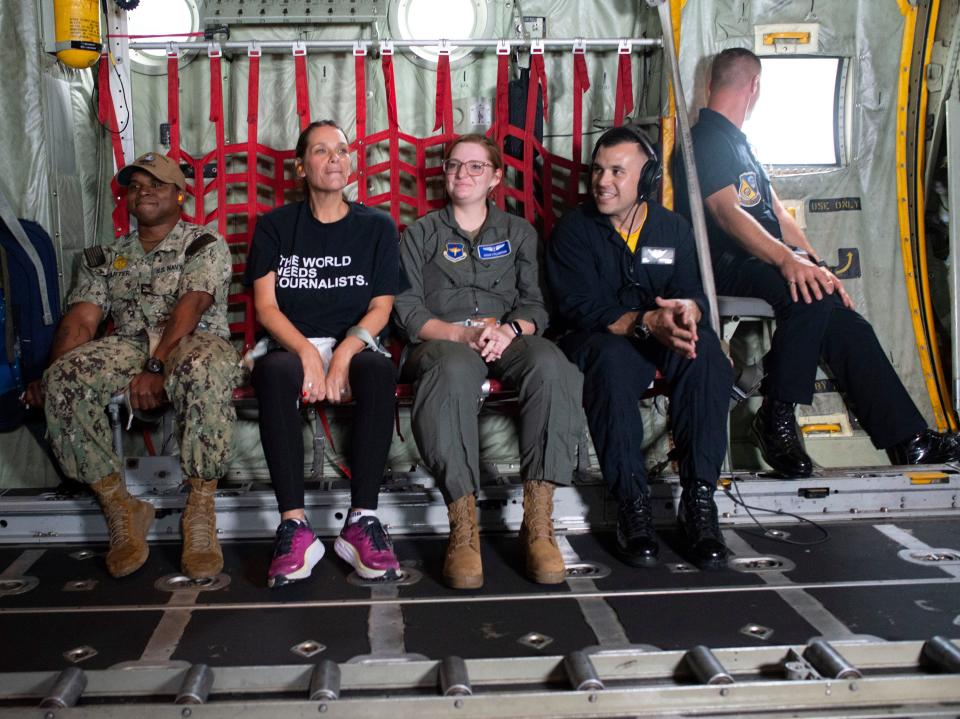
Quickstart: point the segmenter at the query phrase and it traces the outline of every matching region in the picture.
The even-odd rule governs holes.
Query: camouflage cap
[[[116,175],[117,182],[122,186],[127,186],[130,181],[130,177],[135,170],[143,170],[159,180],[176,185],[179,189],[186,189],[186,179],[177,162],[161,153],[149,152],[140,156],[133,162],[122,168]]]

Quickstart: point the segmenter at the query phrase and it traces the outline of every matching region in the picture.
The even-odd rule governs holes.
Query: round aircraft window
[[[488,7],[490,0],[392,0],[389,10],[389,25],[394,38],[406,40],[439,40],[486,39],[492,37],[493,25],[493,16]],[[412,47],[413,54],[426,64],[433,65],[437,62],[439,48],[437,44]],[[467,58],[471,53],[472,47],[449,45],[451,63]]]
[[[200,15],[197,0],[150,0],[141,2],[135,9],[127,11],[128,35],[133,36],[149,36],[140,38],[131,37],[131,43],[140,40],[154,42],[186,42],[194,39],[189,35],[198,31],[200,27]],[[160,74],[166,71],[166,48],[155,49],[130,49],[130,57],[135,70],[149,74]],[[186,51],[181,51],[182,58]]]

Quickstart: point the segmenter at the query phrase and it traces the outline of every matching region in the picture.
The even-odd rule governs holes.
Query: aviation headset
[[[637,187],[638,196],[637,201],[639,203],[650,198],[655,194],[663,173],[662,166],[659,156],[654,146],[639,127],[635,123],[609,128],[599,137],[594,146],[591,159],[591,164],[594,162],[599,150],[612,135],[626,133],[628,136],[627,141],[632,140],[638,143],[649,158],[642,168]]]

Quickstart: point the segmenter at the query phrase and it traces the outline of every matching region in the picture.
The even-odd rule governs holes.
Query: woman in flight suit
[[[480,480],[478,417],[484,380],[498,378],[519,392],[520,411],[519,438],[524,497],[524,516],[520,537],[526,553],[526,573],[534,582],[551,584],[564,581],[564,564],[554,537],[552,518],[554,486],[572,482],[577,441],[581,427],[582,376],[554,344],[540,336],[548,323],[538,267],[538,238],[533,227],[521,218],[504,213],[489,200],[490,193],[503,179],[503,163],[498,148],[484,135],[464,135],[449,145],[442,165],[449,202],[445,208],[427,215],[408,227],[401,241],[401,267],[410,285],[396,297],[394,314],[411,345],[400,379],[417,383],[412,428],[424,463],[439,483],[447,503],[451,530],[443,572],[445,581],[454,588],[479,588],[483,581],[476,503]]]

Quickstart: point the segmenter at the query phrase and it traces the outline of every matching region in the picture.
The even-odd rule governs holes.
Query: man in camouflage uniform
[[[180,220],[186,182],[178,164],[161,154],[147,153],[117,173],[118,184],[128,187],[127,210],[138,220],[138,229],[109,246],[87,248],[65,314],[57,330],[50,365],[41,381],[28,388],[26,403],[45,406],[50,443],[66,474],[90,485],[102,506],[111,534],[106,564],[113,577],[126,576],[142,566],[148,555],[146,537],[155,515],[151,504],[131,497],[123,484],[120,460],[111,446],[111,432],[105,408],[112,396],[127,391],[134,410],[150,410],[170,401],[174,407],[180,435],[180,463],[190,489],[182,519],[183,539],[182,570],[192,578],[210,577],[222,570],[223,558],[216,536],[214,500],[217,479],[224,474],[235,418],[230,392],[238,379],[238,356],[230,344],[226,310],[232,262],[225,240],[203,228]],[[94,340],[101,321],[112,318],[114,333]]]

